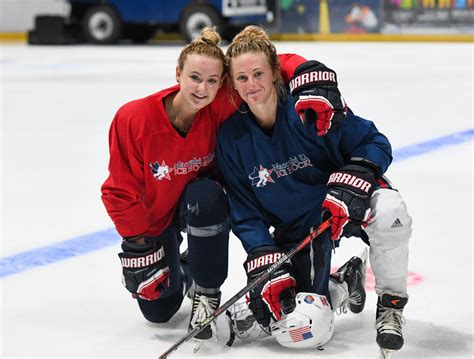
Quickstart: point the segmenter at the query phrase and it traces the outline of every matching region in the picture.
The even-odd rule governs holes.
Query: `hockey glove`
[[[290,263],[285,263],[270,275],[268,279],[250,291],[248,297],[249,303],[249,307],[258,323],[265,327],[269,327],[271,318],[275,321],[281,320],[282,314],[287,314],[292,312],[296,306],[295,301],[296,281],[289,272]],[[261,247],[250,253],[244,265],[247,275],[249,283],[265,271],[283,255],[283,252],[273,247]]]
[[[295,109],[304,124],[308,127],[315,126],[318,136],[323,136],[328,133],[331,127],[337,126],[344,120],[347,113],[347,106],[338,88],[337,77],[336,73],[318,61],[312,60],[304,63],[297,67],[290,83],[291,94],[296,99]]]
[[[145,237],[145,244],[137,244],[124,239],[122,243],[122,248],[123,252],[118,254],[122,263],[123,271],[122,282],[127,289],[131,292],[135,299],[137,297],[150,301],[155,300],[159,298],[163,289],[169,287],[169,268],[166,262],[164,249],[160,241],[149,237]]]
[[[379,171],[377,165],[366,160],[358,159],[343,167],[338,171],[331,174],[327,185],[328,187],[327,194],[323,202],[322,206],[325,211],[322,216],[325,217],[329,212],[332,216],[331,239],[336,240],[342,237],[349,237],[353,236],[365,238],[363,228],[367,225],[371,212],[370,201],[372,194],[377,186],[376,178]]]

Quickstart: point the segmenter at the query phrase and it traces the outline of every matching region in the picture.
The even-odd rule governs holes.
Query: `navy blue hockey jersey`
[[[277,118],[270,136],[255,123],[245,104],[224,123],[219,130],[216,156],[218,165],[226,182],[231,204],[231,221],[233,232],[238,236],[248,253],[257,247],[276,244],[269,231],[269,227],[273,226],[287,243],[299,241],[309,234],[310,228],[320,224],[321,206],[326,194],[329,175],[347,163],[353,157],[365,158],[379,165],[384,173],[392,160],[390,143],[386,137],[380,133],[372,122],[349,113],[344,121],[339,127],[331,129],[327,136],[317,137],[315,128],[306,128],[295,112],[293,100],[289,99],[285,104],[277,106]]]

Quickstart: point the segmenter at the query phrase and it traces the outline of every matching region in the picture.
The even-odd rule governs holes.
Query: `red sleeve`
[[[306,59],[298,55],[294,54],[281,54],[277,56],[279,56],[280,66],[280,70],[284,81],[287,85],[293,76],[294,72],[299,65],[307,61]]]
[[[117,113],[111,125],[109,133],[109,146],[110,156],[108,177],[102,186],[102,200],[110,217],[113,221],[119,234],[124,237],[138,235],[146,232],[149,227],[146,212],[141,201],[144,191],[144,175],[142,161],[142,150],[140,132],[141,123],[140,119],[141,115],[137,106],[131,103],[121,108]]]

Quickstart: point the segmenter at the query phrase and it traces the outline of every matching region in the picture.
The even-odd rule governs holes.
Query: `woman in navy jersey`
[[[335,303],[330,275],[331,248],[338,244],[341,237],[357,236],[370,244],[370,262],[376,278],[377,306],[377,342],[383,350],[398,350],[403,346],[402,325],[402,311],[408,299],[407,289],[408,242],[411,235],[411,220],[403,200],[383,176],[392,160],[390,142],[377,129],[373,123],[355,115],[347,107],[337,87],[336,73],[318,61],[309,61],[299,66],[290,82],[291,96],[282,85],[275,48],[261,28],[251,25],[236,36],[227,50],[229,73],[233,85],[244,102],[237,111],[220,128],[216,155],[219,167],[225,180],[231,205],[231,224],[233,232],[239,237],[248,255],[245,265],[249,281],[267,268],[284,252],[301,240],[326,217],[332,216],[331,232],[313,242],[314,247],[296,255],[292,261],[275,272],[269,280],[251,291],[249,306],[258,322],[264,327],[281,319],[296,292],[313,292],[325,295],[332,301],[333,310],[341,304],[339,300]],[[353,312],[360,312],[364,308],[365,292],[356,282],[364,279],[363,267],[358,263],[349,263],[336,272],[332,279],[347,287],[349,307]]]

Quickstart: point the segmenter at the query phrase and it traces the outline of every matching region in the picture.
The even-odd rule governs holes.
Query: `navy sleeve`
[[[219,132],[216,154],[217,163],[226,183],[226,191],[230,199],[231,213],[231,226],[234,233],[241,241],[247,253],[259,247],[266,246],[275,246],[275,243],[269,232],[269,220],[265,218],[265,211],[261,209],[249,184],[248,176],[243,172],[236,161],[238,161],[237,155],[231,150],[234,137],[226,136],[234,130],[226,122]]]
[[[382,173],[386,172],[392,160],[392,152],[390,143],[386,136],[379,132],[373,122],[361,118],[357,116],[349,116],[347,126],[343,126],[343,130],[345,133],[343,137],[344,139],[341,143],[342,147],[347,149],[347,151],[351,158],[356,157],[364,158],[379,165]],[[358,136],[351,136],[353,132],[358,133]]]
[[[334,154],[337,153],[339,158],[335,159],[340,167],[348,163],[349,160],[354,157],[360,157],[368,160],[378,165],[383,173],[387,170],[392,160],[392,152],[390,143],[386,136],[379,132],[374,123],[349,113],[346,118],[340,126],[332,130],[325,136],[321,138],[324,142],[324,145],[329,148],[330,152]]]

